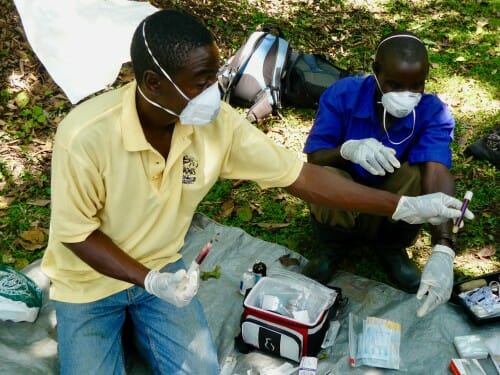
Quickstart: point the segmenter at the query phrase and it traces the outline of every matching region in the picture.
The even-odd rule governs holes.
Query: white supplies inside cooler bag
[[[283,273],[282,270],[279,274],[262,277],[249,292],[244,300],[241,321],[241,339],[247,345],[299,363],[302,356],[315,356],[320,351],[322,343],[329,326],[329,310],[339,299],[340,290],[331,289],[315,281],[300,274],[289,272]]]

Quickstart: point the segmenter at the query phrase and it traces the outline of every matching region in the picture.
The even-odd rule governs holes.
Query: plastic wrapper
[[[283,271],[278,273],[274,272],[262,284],[262,280],[255,286],[256,292],[252,293],[246,303],[264,310],[270,311],[301,322],[305,324],[312,324],[321,318],[323,312],[332,306],[337,296],[337,292],[297,273]]]
[[[468,359],[482,359],[488,357],[488,350],[484,343],[479,335],[468,335],[466,336],[455,336],[454,341],[455,346],[461,358]]]
[[[350,362],[351,366],[356,367],[364,365],[369,366],[392,369],[400,369],[400,355],[401,325],[395,322],[375,317],[368,317],[363,319],[354,314],[349,313],[349,344]]]

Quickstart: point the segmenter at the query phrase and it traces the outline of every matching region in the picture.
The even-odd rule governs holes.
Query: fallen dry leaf
[[[290,226],[290,223],[258,223],[254,224],[256,225],[263,228],[270,229],[270,230],[282,228]]]
[[[46,238],[45,234],[40,228],[34,228],[29,230],[21,232],[19,235],[20,238],[16,240],[25,250],[32,251],[44,248],[46,244],[45,239]]]
[[[496,249],[492,246],[487,246],[489,247],[485,247],[478,251],[475,255],[481,259],[490,257],[496,253]]]
[[[50,200],[44,199],[39,199],[32,201],[27,203],[27,204],[35,206],[45,206],[49,204],[50,202]]]
[[[290,254],[287,254],[280,257],[279,260],[281,264],[287,267],[290,266],[295,265],[299,265],[300,263],[299,259],[291,257]]]
[[[4,209],[8,208],[10,204],[14,201],[15,198],[14,197],[10,197],[0,196],[0,209]]]
[[[20,240],[19,238],[18,242],[24,249],[29,251],[33,251],[44,248],[45,247],[45,243],[39,244],[29,243],[31,242]]]
[[[220,214],[221,217],[229,217],[231,216],[234,209],[234,201],[231,199],[224,202],[221,207]]]
[[[44,242],[45,240],[45,235],[42,230],[41,230],[37,228],[34,228],[29,230],[21,232],[19,236],[20,236],[22,240],[35,244],[39,244]]]

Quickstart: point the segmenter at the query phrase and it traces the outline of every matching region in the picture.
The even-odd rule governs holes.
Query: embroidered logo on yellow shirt
[[[185,184],[192,184],[196,181],[196,177],[198,165],[198,161],[193,157],[188,155],[184,155],[183,158],[183,172],[182,183]]]

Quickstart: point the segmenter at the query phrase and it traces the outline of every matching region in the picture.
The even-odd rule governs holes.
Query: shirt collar
[[[137,83],[135,80],[124,87],[125,91],[122,100],[122,115],[120,121],[124,146],[127,151],[142,151],[152,149],[149,143],[146,139],[138,116],[136,104],[136,93]],[[193,131],[193,126],[180,126],[179,122],[176,122],[174,136],[186,139]]]

